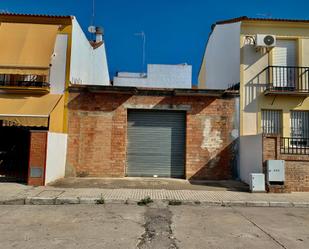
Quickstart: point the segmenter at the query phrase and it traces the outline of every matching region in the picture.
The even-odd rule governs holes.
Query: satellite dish
[[[96,33],[96,27],[94,26],[89,26],[88,29],[89,32],[92,33]]]
[[[275,41],[273,36],[269,35],[267,35],[266,37],[265,35],[264,42],[267,46],[269,46],[273,45]]]

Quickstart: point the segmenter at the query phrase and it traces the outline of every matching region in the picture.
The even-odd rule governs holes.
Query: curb
[[[80,204],[89,205],[112,204],[116,204],[137,205],[139,200],[128,199],[124,200],[120,199],[104,199],[100,198],[88,197],[55,197],[57,198],[49,197],[28,197],[26,198],[20,198],[4,200],[0,201],[0,205],[75,205]],[[291,202],[269,201],[233,201],[235,200],[227,201],[214,201],[174,200],[170,200],[166,199],[164,200],[156,199],[152,201],[155,204],[164,204],[172,206],[185,205],[201,206],[234,207],[270,207],[293,208],[309,208],[309,202]],[[172,203],[178,203],[177,205],[173,205]]]

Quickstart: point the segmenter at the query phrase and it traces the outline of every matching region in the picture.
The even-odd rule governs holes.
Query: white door
[[[297,69],[292,67],[295,67],[297,63],[296,62],[296,40],[277,40],[276,46],[273,50],[273,66],[277,66],[272,69],[273,82],[273,86],[277,88],[283,88],[292,87],[292,88],[296,86],[296,81]]]

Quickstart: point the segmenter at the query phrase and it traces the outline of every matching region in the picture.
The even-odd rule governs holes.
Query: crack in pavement
[[[287,249],[287,247],[286,247],[279,241],[275,238],[269,233],[260,226],[245,215],[239,211],[232,207],[232,209],[233,209],[235,213],[237,213],[244,218],[249,222],[252,224],[265,234],[276,243],[281,247],[285,249]]]
[[[159,208],[147,207],[145,213],[144,212],[145,218],[145,225],[144,223],[145,233],[141,237],[139,242],[136,248],[143,249],[156,249],[156,248],[160,249],[164,248],[171,249],[178,249],[176,244],[176,240],[173,236],[171,225],[172,212],[166,207],[164,208]]]

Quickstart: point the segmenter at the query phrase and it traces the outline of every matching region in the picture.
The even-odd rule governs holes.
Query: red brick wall
[[[303,191],[309,191],[309,155],[289,155],[280,153],[280,137],[263,137],[263,154],[264,170],[266,174],[266,160],[285,160],[285,182],[283,192]],[[269,189],[274,192],[278,190],[274,189]]]
[[[46,162],[46,156],[47,136],[47,132],[43,131],[30,131],[30,139],[29,170],[28,185],[36,186],[40,186],[44,185],[45,168]],[[30,176],[30,168],[33,167],[37,167],[42,169],[42,177],[39,178]]]
[[[175,107],[179,109],[183,108],[187,109],[186,152],[186,179],[230,179],[232,175],[232,163],[235,155],[234,150],[235,145],[231,135],[234,123],[235,101],[232,97],[223,99],[208,97],[135,96],[122,94],[94,93],[70,93],[69,112],[67,175],[98,177],[125,177],[127,132],[127,108],[142,109],[148,109],[152,108],[161,109]]]

